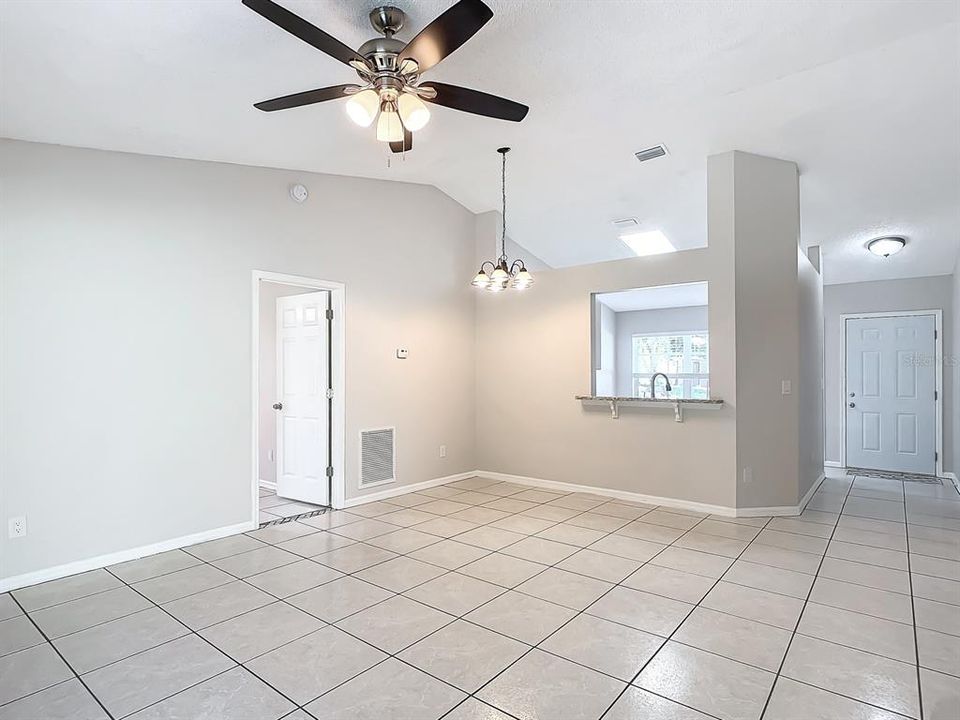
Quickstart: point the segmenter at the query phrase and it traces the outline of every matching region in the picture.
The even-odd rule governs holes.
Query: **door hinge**
[[[334,316],[333,311],[332,309],[328,308],[326,311],[326,317],[328,320],[332,320]]]
[[[328,478],[332,478],[334,473],[333,467],[329,465],[326,469],[326,475]]]
[[[326,391],[326,398],[331,400],[334,396],[334,392],[332,388],[328,388]]]
[[[938,400],[938,392],[936,389],[934,392],[934,397],[935,401]]]
[[[935,462],[938,461],[938,452],[935,451],[934,456],[935,454]]]
[[[938,337],[938,330],[935,329],[934,332],[934,339],[936,340]]]

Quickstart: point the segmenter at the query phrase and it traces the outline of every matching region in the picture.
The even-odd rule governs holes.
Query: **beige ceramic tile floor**
[[[956,720],[960,715],[960,497],[952,488],[840,475],[827,478],[801,517],[729,519],[617,501],[586,494],[564,494],[475,478],[377,503],[291,522],[0,595],[0,720],[172,719],[209,720],[343,719],[450,720],[632,720],[640,718],[750,720]],[[268,497],[264,513],[288,504]]]

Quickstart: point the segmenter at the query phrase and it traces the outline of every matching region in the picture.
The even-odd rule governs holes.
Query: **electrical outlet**
[[[445,445],[440,445],[439,450],[439,457],[442,458],[446,458],[447,454],[447,446]]]
[[[26,516],[21,516],[19,517],[13,517],[8,520],[8,538],[26,537],[27,533]]]
[[[753,480],[753,472],[751,466],[748,466],[743,469],[743,477],[742,482],[744,485],[748,485],[752,484]]]

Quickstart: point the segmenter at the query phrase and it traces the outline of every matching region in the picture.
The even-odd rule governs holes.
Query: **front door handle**
[[[277,402],[272,405],[273,409],[278,410],[282,410],[283,406],[281,402]]]

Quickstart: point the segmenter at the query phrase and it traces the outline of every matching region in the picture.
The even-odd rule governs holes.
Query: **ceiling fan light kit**
[[[465,43],[492,18],[493,12],[480,0],[460,0],[423,29],[407,44],[394,37],[406,20],[405,13],[395,6],[376,7],[369,15],[373,28],[384,36],[366,41],[357,51],[271,0],[242,0],[243,4],[283,29],[355,70],[363,84],[341,85],[311,90],[256,103],[255,108],[268,112],[298,107],[348,97],[346,111],[352,121],[362,127],[369,127],[379,116],[376,131],[378,141],[388,143],[392,152],[408,152],[412,147],[412,133],[423,128],[431,118],[426,102],[488,117],[517,122],[526,116],[528,108],[522,104],[482,92],[444,83],[421,82],[421,74],[433,67]]]
[[[494,261],[484,261],[471,283],[476,288],[494,293],[502,292],[509,287],[518,290],[523,290],[531,286],[534,281],[532,274],[527,270],[522,259],[518,259],[509,264],[505,249],[506,207],[505,172],[506,164],[506,154],[510,151],[510,147],[502,147],[496,151],[502,155],[502,218],[501,255]],[[485,272],[488,265],[490,269],[490,273]]]

